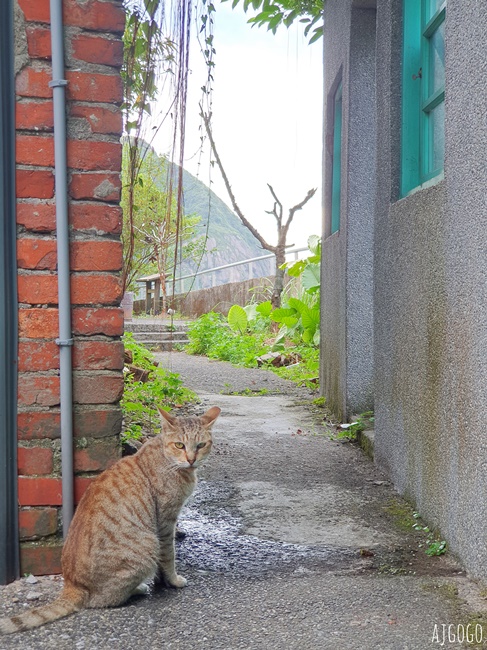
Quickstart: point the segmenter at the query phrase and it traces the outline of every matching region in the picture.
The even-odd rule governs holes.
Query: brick
[[[52,101],[48,100],[37,101],[33,100],[16,102],[16,129],[43,131],[52,131],[54,125],[53,106]]]
[[[52,89],[48,86],[52,78],[52,73],[50,68],[36,66],[38,67],[27,67],[21,70],[16,77],[16,94],[22,97],[52,98]]]
[[[26,372],[47,371],[59,368],[59,350],[57,344],[53,341],[20,341],[18,345],[18,368],[19,372]]]
[[[85,341],[79,340],[75,342],[73,350],[73,367],[79,370],[122,370],[124,366],[124,346],[122,341]]]
[[[75,477],[74,486],[74,500],[76,504],[80,501],[83,495],[96,477]]]
[[[123,88],[120,74],[108,74],[74,71],[66,71],[66,77],[67,81],[66,96],[68,100],[88,102],[122,103],[123,98]],[[25,68],[16,76],[16,94],[22,97],[52,98],[52,90],[49,86],[49,82],[53,79],[50,67],[37,65]]]
[[[76,407],[74,415],[74,435],[76,438],[85,437],[100,438],[119,435],[122,427],[122,413],[120,407],[116,407],[100,409],[99,407],[94,407],[90,408],[84,407]]]
[[[121,135],[123,126],[122,123],[122,114],[119,108],[115,106],[110,106],[104,107],[93,105],[84,105],[71,103],[70,108],[70,116],[74,118],[82,118],[88,123],[92,133],[105,134],[110,134]]]
[[[72,304],[82,305],[111,304],[119,304],[121,299],[121,282],[118,276],[109,274],[99,275],[80,274],[71,277],[71,298]]]
[[[66,96],[68,100],[72,100],[88,102],[121,103],[123,100],[123,88],[121,78],[119,74],[99,74],[88,72],[71,71],[66,73],[66,77],[68,81]],[[44,95],[36,95],[40,97]]]
[[[102,334],[109,336],[122,336],[124,329],[123,310],[119,308],[96,308],[88,307],[86,308],[75,308],[73,311],[72,325],[74,334],[84,336]]]
[[[19,515],[19,531],[21,540],[37,539],[55,534],[58,529],[58,524],[57,509],[46,507],[44,508],[29,508],[20,510]]]
[[[121,1],[109,2],[97,0],[86,0],[81,3],[77,0],[64,0],[63,5],[63,21],[65,25],[76,26],[96,31],[110,31],[118,33],[123,33],[125,26],[125,14]],[[26,21],[31,22],[50,23],[50,17],[49,0],[18,0],[19,5],[23,12]]]
[[[122,227],[122,209],[118,206],[110,206],[99,203],[78,202],[70,203],[70,222],[74,229],[79,230],[94,230],[98,234],[120,234]]]
[[[18,470],[20,475],[44,475],[51,474],[53,470],[53,453],[52,449],[40,447],[28,447],[30,448],[18,447]]]
[[[51,34],[50,29],[34,25],[28,25],[26,28],[27,43],[29,56],[32,58],[36,58],[51,59]]]
[[[59,326],[59,315],[57,309],[52,309],[32,308],[30,309],[23,309],[19,310],[19,337],[24,338],[53,338],[58,336]]]
[[[62,505],[62,482],[61,478],[44,477],[38,478],[20,476],[18,479],[18,498],[20,506],[49,506]]]
[[[122,244],[118,241],[94,241],[76,241],[71,244],[71,269],[75,271],[119,271],[122,266]],[[55,270],[57,265],[56,240],[23,238],[17,241],[17,262],[19,268],[34,270]]]
[[[71,276],[71,298],[72,304],[119,304],[121,299],[121,288],[120,277],[113,275],[93,275],[83,274]],[[30,274],[18,276],[18,298],[20,303],[31,304],[57,304],[58,299],[57,280],[57,275],[46,275]]]
[[[73,140],[68,140],[67,147],[67,152],[68,166],[72,169],[76,169],[90,171],[120,171],[121,167],[121,155],[122,147],[120,143],[99,141]]]
[[[44,477],[37,478],[21,476],[18,479],[18,495],[19,505],[24,506],[58,506],[62,505],[62,482],[61,478]],[[86,490],[94,477],[76,477],[74,481],[74,489],[75,503],[78,503],[82,495]]]
[[[88,172],[84,173],[72,173],[69,189],[70,194],[73,199],[91,199],[110,202],[119,202],[121,194],[121,181],[119,173],[93,173]]]
[[[25,20],[28,21],[48,23],[50,22],[50,9],[49,0],[18,0],[19,6],[24,14]]]
[[[17,200],[16,217],[17,224],[22,226],[28,230],[34,232],[51,232],[56,229],[56,207],[54,203],[42,203],[38,201],[35,202],[22,200]]]
[[[17,420],[17,432],[19,440],[56,439],[60,437],[60,412],[48,411],[31,411],[18,413]]]
[[[59,392],[59,377],[52,375],[46,375],[34,373],[20,373],[18,376],[18,401],[19,405],[32,406],[30,405],[47,406],[58,406],[60,401]]]
[[[48,275],[28,274],[28,275],[18,275],[18,299],[20,303],[33,304],[57,304],[58,300],[57,275]]]
[[[65,5],[64,16],[65,24],[77,26],[96,31],[109,31],[119,33],[123,33],[125,26],[125,13],[121,2],[101,2],[98,0],[91,0],[81,3],[77,0],[67,0]]]
[[[21,545],[20,552],[20,560],[21,574],[44,575],[49,575],[60,574],[62,571],[61,563],[62,543],[59,539],[57,544],[42,545],[38,542],[32,543],[27,542]]]
[[[17,134],[16,141],[16,163],[23,165],[29,165],[49,167],[54,166],[54,143],[53,136],[27,135],[21,135]]]
[[[18,268],[35,270],[55,270],[57,263],[56,241],[53,239],[38,239],[24,238],[17,240],[17,264]]]
[[[111,66],[121,67],[123,60],[123,45],[121,39],[110,38],[103,36],[82,33],[72,38],[72,53],[74,58],[85,62]]]
[[[123,393],[123,376],[121,373],[116,375],[100,374],[81,374],[78,372],[73,372],[73,401],[79,404],[109,404],[118,402],[121,398]]]
[[[42,170],[16,169],[16,194],[17,198],[26,198],[49,199],[53,198],[54,194],[54,176],[52,171]]]
[[[122,267],[122,245],[120,241],[107,240],[101,241],[86,240],[73,242],[71,249],[71,268],[76,271],[120,271]]]
[[[74,455],[74,468],[75,472],[82,472],[103,471],[117,462],[121,456],[121,448],[118,436],[113,438],[106,438],[90,440],[88,446],[82,449],[75,450]]]

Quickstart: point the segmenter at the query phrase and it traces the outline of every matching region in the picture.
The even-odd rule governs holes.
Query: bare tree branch
[[[275,201],[273,211],[269,213],[274,215],[278,225],[278,229],[280,229],[282,225],[283,212],[283,208],[282,204],[278,198],[272,186],[268,182],[267,184],[269,189]],[[279,211],[277,211],[277,206],[279,206]]]
[[[263,237],[247,219],[243,214],[237,203],[227,176],[224,169],[214,141],[210,123],[210,116],[205,113],[201,109],[201,114],[213,153],[223,179],[234,210],[243,224],[245,225],[259,242],[265,250],[275,253],[276,247],[269,244]]]
[[[305,198],[299,203],[293,207],[289,211],[289,215],[286,223],[286,227],[288,227],[292,221],[296,212],[302,209],[307,202],[313,197],[317,190],[317,188],[309,190]]]
[[[277,204],[275,201],[274,204],[273,209],[268,211],[266,209],[265,213],[275,217],[277,224],[278,231],[280,230],[281,226],[281,224],[279,220],[279,216],[277,212]]]
[[[314,196],[316,189],[309,190],[306,196],[302,201],[291,208],[286,221],[283,225],[283,206],[272,186],[267,184],[274,200],[273,209],[265,212],[275,217],[277,224],[277,245],[273,246],[269,244],[243,215],[237,203],[214,142],[209,115],[205,114],[200,103],[201,114],[215,159],[222,176],[234,210],[242,222],[260,243],[263,248],[274,253],[276,260],[275,278],[271,301],[274,308],[280,307],[281,301],[281,296],[284,286],[286,251],[287,246],[286,240],[289,227],[297,211],[302,209],[307,202]]]

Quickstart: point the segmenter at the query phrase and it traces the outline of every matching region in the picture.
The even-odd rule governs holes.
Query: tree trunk
[[[281,296],[284,286],[285,271],[282,267],[286,260],[285,254],[287,234],[291,223],[297,211],[301,210],[308,201],[314,196],[316,189],[309,190],[306,196],[301,202],[290,208],[286,221],[283,216],[283,207],[272,186],[268,184],[269,189],[274,199],[274,206],[272,210],[266,212],[276,218],[278,242],[277,246],[270,245],[252,224],[244,216],[237,203],[228,178],[223,166],[214,141],[210,120],[211,116],[204,113],[200,103],[201,113],[214,157],[223,179],[234,210],[242,223],[256,238],[264,249],[274,253],[276,260],[276,266],[275,281],[271,301],[273,308],[279,308],[281,304]]]
[[[167,262],[166,251],[164,249],[160,252],[158,258],[158,270],[160,279],[161,301],[161,314],[165,315],[167,311],[167,294],[166,281],[167,277],[166,274]]]
[[[285,254],[285,245],[280,243],[277,247],[275,252],[276,262],[275,280],[271,299],[271,303],[274,309],[281,307],[281,297],[284,286],[285,269],[282,268],[286,261]]]
[[[165,315],[167,311],[167,297],[166,284],[165,275],[164,278],[161,278],[161,312],[164,316]]]

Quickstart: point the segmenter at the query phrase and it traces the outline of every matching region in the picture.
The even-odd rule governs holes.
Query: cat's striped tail
[[[0,620],[0,635],[9,634],[22,631],[41,626],[45,624],[62,618],[78,611],[83,608],[85,601],[85,593],[81,590],[74,588],[64,589],[58,598],[51,603],[28,611],[15,616],[2,618]]]

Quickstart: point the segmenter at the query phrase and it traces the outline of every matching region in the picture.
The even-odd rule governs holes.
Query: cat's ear
[[[202,423],[205,428],[209,428],[219,416],[221,412],[220,408],[216,406],[212,407],[201,416],[200,415],[200,419]]]
[[[173,430],[177,428],[177,425],[176,418],[172,416],[167,412],[161,409],[158,409],[161,417],[161,421],[163,426],[163,429],[166,424],[170,427],[169,428],[173,429]]]

